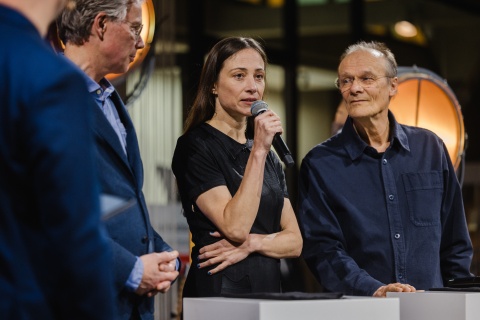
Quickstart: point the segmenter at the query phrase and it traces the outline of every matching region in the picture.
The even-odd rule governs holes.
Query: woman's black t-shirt
[[[216,242],[219,238],[211,236],[211,232],[218,231],[214,224],[205,216],[195,204],[195,200],[198,196],[214,187],[223,185],[227,186],[233,198],[240,185],[251,150],[253,140],[247,140],[247,144],[241,144],[209,125],[204,123],[178,139],[172,162],[172,170],[175,175],[185,217],[187,218],[194,245],[191,254],[192,262],[184,289],[184,297],[194,297],[217,296],[224,294],[240,293],[281,292],[280,265],[279,260],[255,253],[250,255],[245,259],[214,275],[208,275],[208,271],[214,267],[198,269],[198,250],[204,246]],[[277,156],[271,150],[266,160],[263,181],[262,194],[257,216],[251,229],[251,233],[264,234],[270,234],[280,231],[280,221],[285,197],[288,197],[283,169]]]

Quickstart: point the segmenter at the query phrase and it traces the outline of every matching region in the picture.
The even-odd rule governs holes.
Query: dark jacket
[[[114,256],[115,286],[119,292],[118,301],[119,314],[117,319],[128,319],[136,308],[143,319],[153,319],[154,306],[153,298],[141,297],[126,288],[125,284],[135,264],[136,257],[152,252],[172,251],[172,249],[151,226],[147,207],[142,190],[143,182],[143,168],[136,133],[132,122],[124,104],[116,91],[111,96],[120,118],[127,132],[127,155],[126,155],[114,130],[99,107],[95,107],[95,120],[94,127],[97,150],[96,161],[99,168],[102,192],[120,197],[128,200],[133,199],[137,202],[125,211],[106,221]]]
[[[15,11],[0,6],[0,40],[4,45],[0,45],[0,318],[5,319],[113,319],[113,289],[111,271],[111,258],[105,229],[101,226],[99,207],[99,187],[95,168],[93,135],[89,128],[92,120],[92,112],[89,107],[93,105],[79,70],[56,55],[31,23]]]

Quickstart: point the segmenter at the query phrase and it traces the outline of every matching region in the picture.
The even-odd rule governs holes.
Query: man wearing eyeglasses
[[[153,296],[160,292],[165,293],[178,275],[179,262],[178,252],[173,250],[152,227],[142,189],[143,181],[143,168],[136,133],[126,108],[112,84],[104,77],[108,74],[126,72],[139,49],[145,46],[140,34],[142,29],[142,0],[77,0],[74,8],[64,10],[58,22],[59,35],[65,45],[64,55],[84,71],[89,91],[96,102],[93,132],[94,131],[97,149],[96,159],[101,179],[102,192],[126,199],[136,199],[135,204],[106,222],[114,255],[113,271],[118,292],[118,319],[154,319]]]
[[[298,216],[304,240],[303,256],[311,271],[326,290],[353,295],[385,297],[387,292],[410,292],[444,286],[449,279],[468,276],[473,253],[465,218],[460,185],[444,144],[434,133],[424,129],[399,124],[388,108],[390,101],[398,91],[397,64],[393,54],[384,44],[376,42],[360,42],[347,48],[340,60],[336,84],[342,96],[348,115],[341,132],[311,150],[302,161],[300,173]]]

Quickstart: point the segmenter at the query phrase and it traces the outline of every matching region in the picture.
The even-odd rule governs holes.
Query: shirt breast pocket
[[[441,210],[443,191],[443,176],[441,171],[431,171],[433,172],[411,173],[402,174],[402,179],[404,184],[410,219],[413,224],[420,227],[436,226],[440,224]]]

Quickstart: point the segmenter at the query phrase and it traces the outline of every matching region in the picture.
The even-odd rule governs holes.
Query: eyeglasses
[[[132,34],[134,35],[136,40],[138,40],[140,37],[141,32],[143,29],[143,24],[137,25],[132,25],[132,23],[128,21],[121,21],[124,23],[128,25]]]
[[[337,78],[335,81],[335,86],[342,91],[349,90],[353,84],[356,79],[362,87],[366,88],[370,87],[374,85],[376,81],[382,78],[393,78],[390,76],[382,76],[378,77],[370,76],[365,76],[361,77],[347,77]]]

